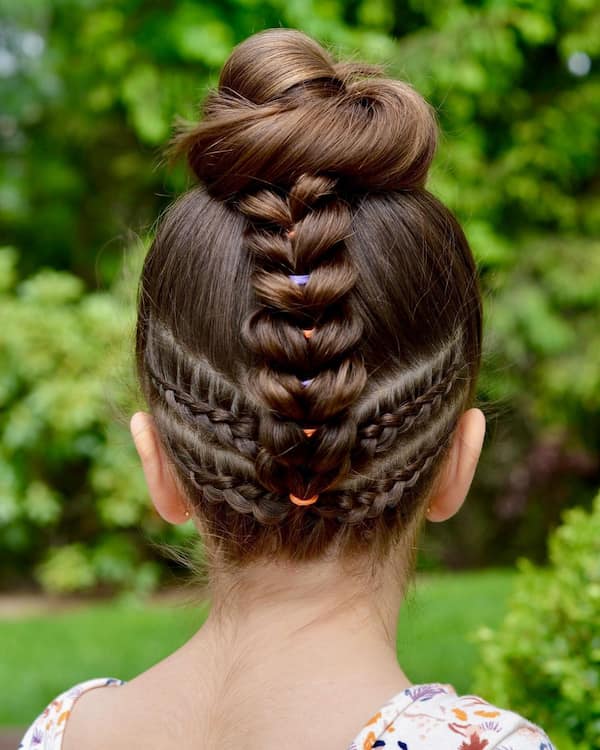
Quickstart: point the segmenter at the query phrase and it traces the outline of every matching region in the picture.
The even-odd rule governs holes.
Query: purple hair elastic
[[[292,274],[293,275],[289,275],[289,279],[298,284],[299,285],[305,285],[308,281],[310,277],[310,274],[302,274],[298,275]]]
[[[315,379],[313,378],[306,380],[302,380],[301,382],[304,387],[306,387]]]

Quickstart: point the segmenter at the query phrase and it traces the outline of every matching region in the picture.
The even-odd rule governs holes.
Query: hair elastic
[[[309,280],[311,274],[293,274],[289,275],[289,279],[301,286],[306,284]]]
[[[313,382],[314,378],[310,378],[312,379],[302,380],[301,383],[304,386],[302,387],[307,387],[309,384]]]
[[[312,437],[312,435],[316,432],[316,428],[303,428],[303,430],[304,434],[308,437]]]
[[[313,328],[307,329],[302,329],[303,334],[306,339],[310,339],[312,336],[315,330],[314,326]]]
[[[295,504],[299,506],[305,506],[313,504],[318,498],[319,496],[318,493],[307,499],[299,498],[291,493],[289,496],[291,501]]]

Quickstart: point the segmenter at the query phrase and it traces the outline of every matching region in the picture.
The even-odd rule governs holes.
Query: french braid
[[[480,359],[481,309],[474,262],[462,230],[450,212],[423,187],[438,137],[433,111],[409,85],[383,77],[379,68],[358,63],[336,63],[316,42],[298,31],[281,29],[258,33],[236,48],[222,70],[218,88],[207,95],[200,122],[181,127],[170,148],[173,156],[184,155],[200,183],[174,203],[162,220],[145,263],[140,286],[136,347],[139,379],[157,423],[160,438],[209,537],[221,539],[222,549],[234,561],[277,551],[295,558],[316,557],[334,543],[348,551],[367,547],[382,550],[396,533],[414,523],[450,443],[460,416],[472,396]]]

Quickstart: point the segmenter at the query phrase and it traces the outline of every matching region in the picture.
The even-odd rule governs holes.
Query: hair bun
[[[202,122],[181,129],[172,141],[172,153],[185,155],[192,170],[213,196],[224,199],[235,197],[266,181],[287,189],[304,173],[332,175],[353,190],[398,190],[424,186],[437,143],[437,124],[433,109],[409,84],[383,77],[380,67],[356,63],[336,63],[316,41],[294,29],[269,29],[249,37],[235,48],[223,67],[217,91],[211,91],[204,102]]]
[[[218,87],[220,92],[234,93],[251,103],[259,105],[272,102],[299,85],[314,81],[318,83],[327,78],[335,79],[335,62],[317,42],[302,32],[292,29],[267,29],[248,38],[235,48],[222,68]],[[337,89],[343,87],[343,81],[337,80]]]

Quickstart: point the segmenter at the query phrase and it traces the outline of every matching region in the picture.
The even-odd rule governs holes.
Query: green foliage
[[[122,415],[132,413],[136,401],[129,370],[132,341],[132,299],[123,289],[85,294],[82,282],[70,273],[45,270],[18,284],[15,271],[16,254],[11,248],[0,249],[0,267],[3,272],[0,293],[0,359],[3,364],[0,380],[0,568],[4,582],[18,576],[19,567],[34,567],[38,580],[50,591],[71,591],[100,586],[129,587],[144,590],[156,584],[160,573],[140,535],[157,539],[165,532],[155,513],[150,511],[144,482]]]
[[[600,493],[590,514],[578,508],[567,511],[564,516],[565,521],[549,539],[549,568],[539,568],[526,559],[519,560],[519,572],[505,619],[497,630],[481,629],[478,636],[481,652],[476,689],[494,702],[504,704],[526,715],[548,730],[559,747],[598,747],[600,743]]]

